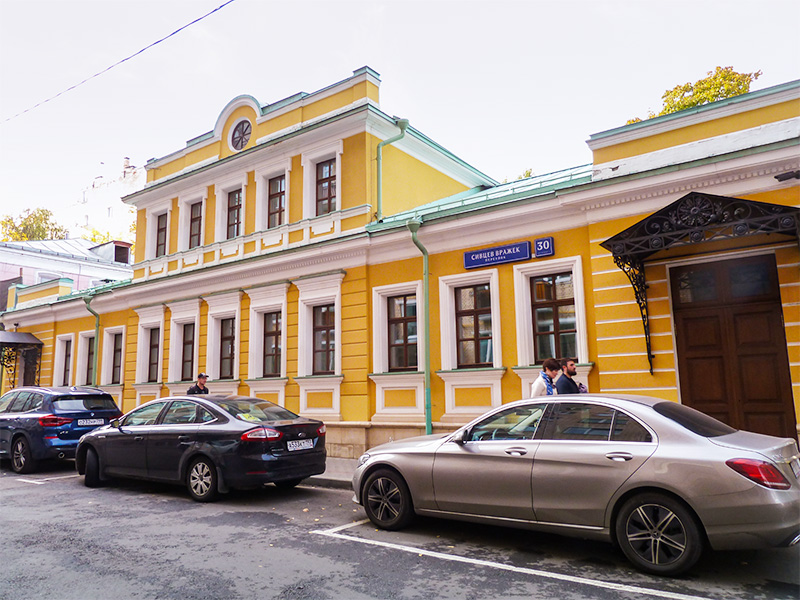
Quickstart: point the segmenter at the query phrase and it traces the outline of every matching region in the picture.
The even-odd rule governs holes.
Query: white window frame
[[[91,386],[92,382],[87,380],[86,375],[86,369],[89,352],[89,344],[94,342],[94,330],[83,331],[78,333],[77,359],[75,363],[76,368],[75,377],[75,385],[80,386]]]
[[[57,273],[44,271],[38,271],[36,275],[36,284],[44,283],[50,281],[60,279],[62,278],[62,275]]]
[[[60,386],[69,386],[72,378],[73,370],[73,365],[75,364],[76,350],[74,340],[74,334],[65,334],[56,336],[56,343],[54,360],[55,370],[53,374],[53,385],[57,387]],[[65,364],[65,345],[68,340],[71,344],[71,360],[68,368],[67,381],[63,381],[63,376]]]
[[[216,184],[214,188],[216,201],[215,240],[222,243],[227,242],[233,242],[240,239],[245,235],[246,212],[247,173]],[[240,231],[239,235],[233,238],[227,239],[227,226],[228,194],[238,189],[241,189],[241,217]]]
[[[109,386],[124,385],[125,373],[126,352],[125,348],[126,338],[126,328],[122,326],[104,328],[103,334],[102,361],[100,372],[100,385]],[[117,384],[111,383],[113,367],[114,335],[122,333],[122,359],[120,377],[120,382]]]
[[[318,217],[322,218],[341,211],[343,206],[342,197],[342,186],[341,157],[343,153],[343,141],[341,139],[302,153],[301,158],[301,164],[303,168],[303,219],[310,219],[317,218],[316,209],[316,165],[320,162],[334,158],[336,159],[336,201],[337,209]]]
[[[248,352],[249,358],[247,381],[252,394],[263,393],[276,394],[279,406],[285,406],[285,388],[287,381],[287,302],[288,282],[264,287],[244,290],[250,299],[249,320],[249,328],[250,332]],[[281,312],[281,357],[280,372],[278,377],[264,377],[263,370],[263,342],[264,314],[270,312]]]
[[[255,231],[268,231],[268,224],[269,180],[283,175],[285,179],[285,199],[283,225],[271,229],[276,230],[289,224],[289,208],[290,186],[291,158],[281,158],[261,165],[255,169],[256,200],[255,215]]]
[[[137,342],[137,357],[141,357],[136,362],[136,383],[160,387],[163,376],[164,330],[165,319],[164,314],[164,305],[159,305],[135,309],[135,313],[139,316]],[[148,382],[150,330],[159,327],[159,355],[158,360],[159,366],[156,382]]]
[[[534,338],[530,283],[531,278],[570,271],[572,274],[574,303],[576,315],[576,340],[578,355],[578,362],[587,363],[589,358],[587,326],[582,260],[580,255],[515,265],[513,269],[517,339],[517,353],[519,364],[522,368],[514,371],[521,377],[522,397],[529,397],[534,383],[541,370],[528,368],[536,365],[534,346]],[[592,367],[578,367],[578,379],[585,382]]]
[[[171,214],[171,201],[167,200],[147,210],[147,225],[145,249],[145,259],[150,260],[163,259],[170,254],[169,250],[170,244]],[[156,251],[158,224],[158,217],[167,213],[167,223],[165,245],[165,254],[156,258]]]
[[[208,313],[207,322],[208,330],[207,334],[206,371],[210,375],[209,389],[215,393],[238,393],[241,338],[241,291],[236,291],[210,296],[206,296],[202,298],[208,305]],[[233,379],[219,380],[220,374],[220,355],[221,321],[227,318],[234,318],[235,345],[234,352]]]
[[[342,343],[341,310],[342,283],[345,274],[341,272],[292,282],[299,289],[298,310],[298,338],[299,342],[298,363],[298,376],[295,380],[300,387],[300,414],[316,415],[331,420],[341,420],[340,399],[340,389],[343,378],[341,374]],[[335,314],[335,366],[333,375],[313,375],[313,311],[315,306],[334,304]],[[308,392],[332,392],[332,409],[308,409]]]
[[[195,337],[193,351],[194,372],[199,372],[198,364],[199,360],[199,345],[198,341],[200,326],[200,298],[170,303],[166,305],[170,312],[170,342],[168,372],[168,381],[172,384],[186,384],[180,378],[182,369],[183,325],[188,324],[194,324],[195,330]],[[175,394],[171,388],[170,393]]]
[[[178,196],[178,213],[179,217],[178,238],[177,246],[179,251],[189,251],[191,212],[191,206],[197,202],[201,202],[201,219],[200,242],[199,246],[191,250],[196,250],[203,247],[205,243],[205,230],[207,211],[207,204],[208,196],[206,186],[203,189]]]

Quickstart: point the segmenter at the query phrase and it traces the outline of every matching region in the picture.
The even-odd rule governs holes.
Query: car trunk
[[[758,452],[781,468],[785,475],[792,475],[796,480],[800,474],[800,456],[796,442],[789,438],[780,438],[744,431],[738,431],[722,436],[707,438],[713,443],[719,446],[734,449],[743,449]]]

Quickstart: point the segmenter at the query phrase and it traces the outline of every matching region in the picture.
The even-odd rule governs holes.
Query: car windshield
[[[67,396],[59,397],[53,400],[53,405],[55,410],[66,411],[98,410],[116,410],[118,409],[112,397],[105,395],[88,395],[84,396]]]
[[[215,401],[218,405],[236,418],[243,421],[260,423],[283,420],[289,420],[297,418],[297,415],[271,402],[253,399],[241,398]]]
[[[690,431],[704,437],[716,437],[737,432],[737,430],[716,419],[697,410],[675,402],[668,401],[653,405],[654,410],[660,414],[669,418]]]

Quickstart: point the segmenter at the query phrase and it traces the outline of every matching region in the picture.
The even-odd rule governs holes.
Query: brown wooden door
[[[783,437],[797,438],[796,420],[792,398],[790,374],[775,260],[773,255],[693,265],[672,269],[670,274],[676,330],[678,362],[682,402],[737,428]]]

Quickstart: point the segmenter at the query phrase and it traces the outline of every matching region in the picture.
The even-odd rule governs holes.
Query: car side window
[[[592,404],[562,402],[564,403],[554,403],[553,408],[546,420],[543,439],[554,440],[582,440],[605,441],[609,440],[615,410],[607,406]]]
[[[12,402],[17,396],[17,392],[8,392],[0,398],[0,413],[7,412]]]
[[[166,402],[158,402],[140,408],[128,414],[123,423],[124,426],[150,425],[155,424],[158,417]]]
[[[206,409],[202,407],[198,406],[198,423],[204,423],[214,421],[216,418],[211,412]]]
[[[23,412],[24,407],[30,395],[30,392],[18,392],[16,397],[11,403],[7,411],[11,413],[19,412]]]
[[[652,436],[640,423],[625,413],[617,410],[615,414],[614,424],[611,435],[611,441],[640,442],[652,442]]]
[[[473,427],[467,441],[504,440],[532,440],[547,404],[532,404],[508,409],[491,416]]]
[[[196,422],[197,410],[197,405],[189,401],[173,401],[162,420],[162,424],[190,424]]]
[[[43,402],[43,395],[36,393],[30,393],[28,400],[25,405],[23,409],[24,412],[28,412],[35,411],[41,409]]]

